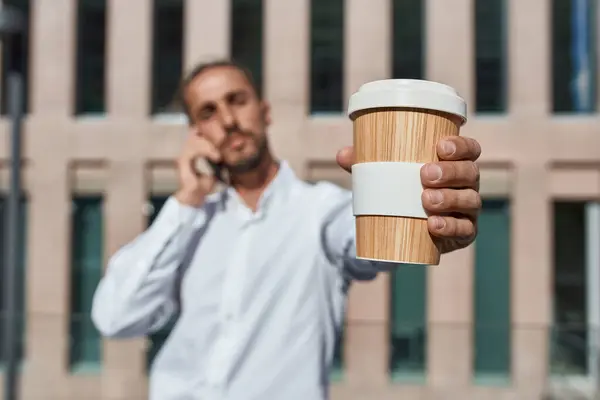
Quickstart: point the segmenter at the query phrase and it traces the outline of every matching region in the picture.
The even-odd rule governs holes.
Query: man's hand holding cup
[[[424,189],[422,193],[422,205],[429,215],[427,221],[428,230],[440,252],[445,253],[466,247],[474,241],[477,231],[477,219],[481,206],[481,198],[479,192],[479,170],[475,162],[482,152],[479,143],[474,139],[463,137],[450,137],[437,143],[437,154],[440,161],[426,164],[420,170],[421,183]],[[337,159],[339,165],[350,173],[354,161],[354,147],[346,147],[338,152]]]
[[[477,217],[481,207],[479,192],[479,172],[475,162],[480,157],[481,147],[475,140],[459,136],[461,127],[467,122],[466,103],[453,88],[443,84],[421,80],[390,79],[365,83],[350,98],[348,112],[354,128],[353,146],[338,152],[337,160],[341,167],[352,173],[353,189],[353,207],[356,218],[356,236],[357,258],[368,260],[427,265],[438,265],[442,254],[465,247],[474,241],[477,230]]]

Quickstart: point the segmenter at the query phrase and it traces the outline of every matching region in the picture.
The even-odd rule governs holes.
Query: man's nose
[[[230,107],[224,105],[220,111],[220,121],[223,128],[227,135],[232,129],[234,129],[237,124],[236,118],[233,112]]]
[[[237,129],[237,122],[236,117],[232,110],[228,106],[224,106],[219,109],[218,116],[218,120],[220,127],[217,138],[215,136],[215,145],[220,146],[224,144],[228,136]]]

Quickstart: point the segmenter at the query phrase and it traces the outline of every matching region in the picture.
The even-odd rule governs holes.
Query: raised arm
[[[203,207],[197,208],[181,204],[172,196],[166,203],[151,227],[133,241],[122,248],[109,260],[107,270],[95,293],[92,308],[92,319],[97,328],[103,335],[111,337],[127,337],[142,336],[161,328],[178,309],[177,288],[179,276],[179,268],[187,253],[201,235],[210,216],[210,203]]]
[[[120,337],[142,336],[159,329],[178,311],[179,303],[178,295],[179,279],[182,274],[180,269],[189,251],[193,251],[215,211],[216,202],[211,202],[209,198],[218,199],[219,194],[209,195],[215,187],[216,180],[213,175],[200,173],[196,167],[197,160],[210,160],[216,163],[221,157],[215,146],[199,133],[196,127],[191,126],[187,138],[177,162],[179,189],[166,203],[151,227],[133,241],[121,249],[110,259],[106,273],[99,285],[95,294],[92,307],[92,318],[98,330],[105,336]]]

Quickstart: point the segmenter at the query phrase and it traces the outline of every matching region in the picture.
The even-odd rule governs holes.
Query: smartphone
[[[207,160],[208,163],[213,172],[213,174],[219,182],[226,183],[224,175],[225,175],[225,168],[223,164],[224,163],[216,163],[209,160]]]
[[[228,180],[227,170],[223,163],[216,163],[209,160],[205,158],[201,158],[196,160],[195,164],[195,168],[198,173],[203,174],[213,175],[218,181],[222,183],[227,184]]]
[[[227,184],[226,175],[226,169],[223,163],[216,163],[210,160],[206,159],[200,159],[196,161],[195,169],[200,173],[210,173],[206,169],[208,168],[213,175],[219,182]]]

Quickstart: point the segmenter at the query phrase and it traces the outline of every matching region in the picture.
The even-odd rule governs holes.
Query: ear
[[[263,99],[262,104],[262,108],[263,120],[265,124],[265,126],[270,126],[271,122],[271,107],[269,103]]]

